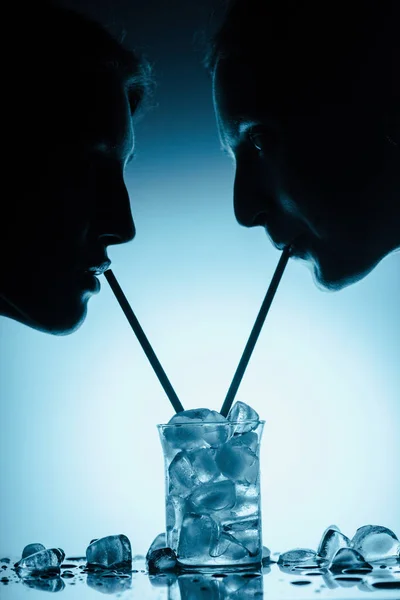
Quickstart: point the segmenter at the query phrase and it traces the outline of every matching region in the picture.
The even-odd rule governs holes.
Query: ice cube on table
[[[347,548],[351,546],[350,539],[347,537],[336,528],[334,529],[335,526],[329,526],[323,534],[317,550],[318,556],[329,561],[330,561],[340,548]]]
[[[175,570],[177,563],[177,559],[174,551],[170,548],[166,547],[161,547],[148,552],[146,559],[147,567],[150,574],[153,574],[158,572],[171,571]]]
[[[254,451],[242,441],[242,436],[232,438],[220,447],[216,454],[216,462],[222,474],[234,481],[250,484],[254,484],[258,479],[259,465],[258,458]]]
[[[183,519],[179,540],[178,553],[178,560],[204,556],[208,558],[210,549],[214,546],[218,538],[218,527],[214,520],[210,516],[193,514],[189,513]]]
[[[26,557],[41,551],[46,550],[45,546],[39,543],[33,543],[24,547],[22,554],[22,558],[26,558]]]
[[[222,428],[221,424],[228,424],[227,420],[219,413],[213,410],[203,408],[198,409],[192,409],[176,413],[170,420],[164,430],[164,436],[167,441],[172,447],[182,449],[191,449],[203,447],[217,447],[226,441],[231,434],[230,428],[227,426]],[[176,427],[169,427],[174,424]],[[200,427],[202,423],[205,427]]]
[[[343,569],[354,568],[361,568],[370,567],[370,565],[366,562],[361,554],[357,551],[351,548],[340,548],[337,552],[332,559],[329,569],[331,571],[334,573],[340,573]]]
[[[311,560],[316,559],[316,553],[314,550],[301,548],[298,548],[291,550],[281,554],[278,559],[278,564],[289,564],[303,563]]]
[[[248,432],[255,428],[259,421],[259,416],[257,412],[248,405],[238,400],[231,408],[228,414],[227,419],[233,422],[244,422],[242,423],[235,423],[234,428],[234,433],[237,434]],[[244,421],[250,421],[250,419],[254,423],[247,423]]]
[[[236,501],[235,486],[231,480],[224,480],[222,481],[203,484],[195,489],[188,499],[193,513],[205,514],[226,509],[229,509],[233,507]]]
[[[160,533],[153,541],[146,555],[146,563],[150,574],[165,571],[171,571],[175,569],[177,562],[175,553],[171,548],[167,547],[166,537],[166,533]]]
[[[376,561],[383,560],[394,557],[399,559],[400,555],[400,542],[394,532],[387,528],[382,526],[372,525],[366,525],[357,529],[356,533],[352,540],[352,547],[356,550],[363,556],[366,561]]]
[[[122,567],[127,566],[131,563],[132,559],[131,545],[127,536],[121,534],[119,535],[112,535],[97,539],[97,540],[89,545],[86,550],[86,558],[88,565],[97,566],[108,568],[113,567]]]
[[[262,546],[262,561],[263,565],[269,563],[271,559],[271,552],[269,548],[265,546]]]
[[[155,550],[167,547],[166,539],[166,535],[163,531],[163,533],[158,534],[151,544],[148,551],[146,557],[146,561],[148,555]]]
[[[41,550],[27,556],[16,563],[16,568],[21,569],[25,569],[34,572],[58,571],[65,557],[65,554],[63,550],[58,548]]]

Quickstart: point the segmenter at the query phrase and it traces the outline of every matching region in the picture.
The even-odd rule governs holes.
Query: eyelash
[[[261,145],[256,143],[255,138],[263,137],[262,136],[262,132],[251,132],[248,134],[251,142],[257,151],[262,151],[262,143]]]
[[[279,140],[276,132],[272,129],[265,130],[255,129],[250,129],[248,133],[248,137],[251,143],[258,153],[262,154],[267,149],[265,144],[268,144],[268,149],[276,150],[279,144]],[[259,142],[257,143],[254,138],[259,138]]]

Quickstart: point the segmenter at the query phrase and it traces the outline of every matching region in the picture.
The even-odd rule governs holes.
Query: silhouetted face
[[[386,139],[384,129],[368,97],[359,96],[344,83],[330,86],[329,79],[323,84],[316,79],[313,87],[299,66],[293,70],[283,69],[272,56],[266,58],[263,68],[231,58],[220,59],[215,67],[213,85],[214,103],[221,142],[235,160],[234,209],[239,223],[246,226],[264,225],[273,243],[279,248],[294,241],[294,255],[309,262],[317,283],[328,288],[337,289],[353,282],[367,274],[387,252],[387,238],[392,234],[382,210],[384,199],[399,193],[398,182],[394,182],[390,156],[396,152]]]
[[[100,284],[96,276],[108,268],[107,246],[132,240],[135,233],[128,194],[124,182],[124,168],[132,153],[134,140],[131,115],[126,92],[115,76],[109,74],[98,78],[95,82],[88,81],[83,94],[77,85],[68,102],[63,104],[59,111],[52,111],[52,122],[43,122],[43,134],[33,139],[20,140],[23,145],[23,160],[18,166],[14,188],[6,191],[10,211],[3,238],[7,254],[2,270],[1,297],[11,307],[15,318],[26,324],[46,332],[67,333],[77,328],[85,317],[89,298],[99,291]],[[27,119],[35,119],[35,115],[28,115]],[[31,132],[28,121],[27,136]]]

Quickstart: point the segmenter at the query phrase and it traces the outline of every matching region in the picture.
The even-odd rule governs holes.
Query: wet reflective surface
[[[400,561],[392,559],[371,565],[373,569],[345,569],[339,573],[333,573],[322,567],[281,565],[273,562],[265,566],[261,571],[237,572],[212,571],[205,573],[196,573],[148,575],[144,556],[135,556],[131,568],[118,571],[110,569],[87,570],[85,557],[66,557],[59,574],[50,573],[37,576],[20,577],[14,567],[17,557],[5,557],[0,562],[0,597],[5,600],[48,597],[48,592],[63,593],[64,597],[85,599],[94,597],[96,593],[127,599],[133,598],[143,600],[244,600],[248,598],[286,600],[318,598],[359,599],[371,597],[377,600],[400,599]],[[271,558],[276,561],[279,555],[275,553]]]

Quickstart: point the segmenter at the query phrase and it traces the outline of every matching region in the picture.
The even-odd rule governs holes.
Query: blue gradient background
[[[137,159],[128,167],[127,180],[138,235],[132,243],[110,250],[114,271],[184,406],[220,408],[279,257],[261,229],[247,230],[236,225],[232,209],[233,165],[220,149],[216,133],[209,82],[193,39],[196,31],[206,26],[214,1],[168,1],[168,12],[160,1],[101,3],[76,2],[75,6],[86,8],[117,30],[127,29],[127,43],[139,46],[152,60],[157,81],[156,106],[137,128]],[[334,522],[350,537],[358,526],[369,523],[386,525],[400,535],[400,318],[399,314],[400,258],[398,252],[385,259],[366,279],[336,294],[318,291],[307,268],[295,261],[288,265],[236,398],[252,405],[266,421],[261,458],[264,543],[276,552],[299,546],[315,548],[324,529]],[[173,416],[169,402],[104,278],[101,293],[90,301],[88,319],[75,335],[59,338],[42,334],[5,318],[0,320],[0,474],[1,480],[0,555],[17,554],[31,541],[61,547],[69,554],[82,554],[92,538],[120,532],[130,537],[134,553],[144,553],[155,535],[164,529],[164,487],[162,453],[155,425]]]

